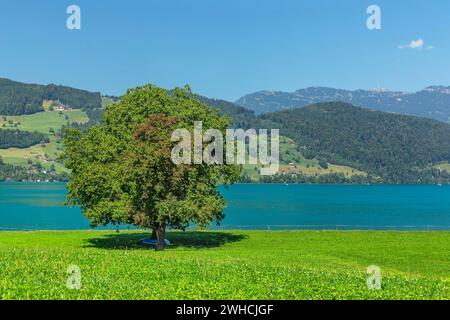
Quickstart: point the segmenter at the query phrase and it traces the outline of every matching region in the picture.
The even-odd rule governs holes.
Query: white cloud
[[[420,50],[424,48],[425,43],[423,39],[420,38],[416,40],[412,40],[408,45],[401,45],[397,47],[400,49],[416,49]],[[424,49],[429,50],[434,49],[434,46],[429,45]]]

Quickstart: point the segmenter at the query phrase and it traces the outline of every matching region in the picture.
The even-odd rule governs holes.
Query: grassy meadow
[[[443,162],[441,163],[436,165],[433,167],[442,171],[445,171],[450,172],[450,164],[447,162]]]
[[[349,178],[356,175],[365,176],[368,174],[367,173],[348,166],[339,165],[328,163],[328,167],[326,168],[321,167],[318,159],[306,159],[303,155],[300,148],[296,145],[294,141],[288,137],[280,136],[280,160],[279,173],[300,174],[308,176],[316,176],[335,173],[338,174],[343,174],[344,176]],[[243,173],[253,181],[258,181],[260,177],[260,165],[245,164],[243,167]]]
[[[43,167],[48,169],[54,164],[57,174],[68,170],[61,164],[55,161],[58,157],[62,149],[62,145],[49,130],[53,129],[56,132],[60,130],[62,126],[72,122],[85,123],[89,120],[85,112],[80,110],[70,110],[59,112],[55,111],[51,112],[41,112],[30,115],[14,116],[7,116],[6,121],[0,117],[0,129],[17,129],[25,131],[37,131],[49,136],[50,142],[43,145],[39,144],[26,148],[18,148],[0,149],[0,155],[5,163],[16,165],[26,165],[29,159],[34,163],[40,162]],[[16,126],[9,124],[10,119],[13,122],[19,122],[20,124]]]
[[[117,233],[109,231],[41,231],[37,232],[0,232],[0,299],[7,299],[450,299],[450,232],[369,232],[347,231],[207,231],[170,232],[167,237],[174,243],[163,252],[156,252],[139,244],[137,240],[148,235],[140,231],[129,231]],[[369,290],[366,285],[366,268],[371,265],[380,266],[382,274],[382,290]],[[68,265],[78,265],[81,269],[81,290],[70,290],[66,288]]]
[[[13,116],[8,116],[6,121],[0,118],[0,127],[7,129],[18,129],[26,131],[37,131],[46,134],[51,135],[49,131],[52,127],[55,131],[59,129],[68,122],[86,123],[89,119],[84,111],[80,110],[69,110],[59,112],[55,111],[49,112],[40,112],[29,115]],[[21,123],[16,127],[11,126],[13,125],[8,124],[9,120]]]

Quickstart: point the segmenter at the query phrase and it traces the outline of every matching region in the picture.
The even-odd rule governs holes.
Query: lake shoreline
[[[225,198],[227,205],[224,211],[225,217],[220,226],[211,226],[210,230],[222,229],[233,230],[349,230],[450,230],[450,187],[431,185],[334,185],[236,184],[226,188],[220,185],[219,189]],[[89,223],[81,213],[81,208],[64,206],[67,191],[65,183],[0,183],[0,204],[2,208],[0,215],[0,230],[82,230],[91,229]]]

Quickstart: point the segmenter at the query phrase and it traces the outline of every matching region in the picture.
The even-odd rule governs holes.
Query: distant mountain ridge
[[[446,122],[450,122],[450,86],[430,86],[422,90],[414,93],[410,93],[398,91],[376,90],[357,90],[353,91],[323,87],[311,87],[304,89],[300,89],[294,92],[272,91],[259,91],[242,97],[234,103],[260,114],[307,106],[307,105],[324,102],[334,102],[338,101],[347,103],[380,111],[425,117],[434,119]]]

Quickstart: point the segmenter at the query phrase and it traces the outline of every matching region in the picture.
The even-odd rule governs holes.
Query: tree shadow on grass
[[[246,239],[246,235],[235,234],[227,232],[189,231],[187,232],[179,231],[166,232],[166,238],[171,241],[171,245],[166,246],[166,249],[182,248],[195,249],[199,249],[219,247],[229,243],[237,242]],[[140,233],[134,232],[130,233],[126,233],[108,234],[104,236],[97,238],[88,239],[85,247],[107,249],[137,250],[141,249],[146,250],[155,248],[154,246],[142,244],[138,240],[150,237],[150,233]]]

